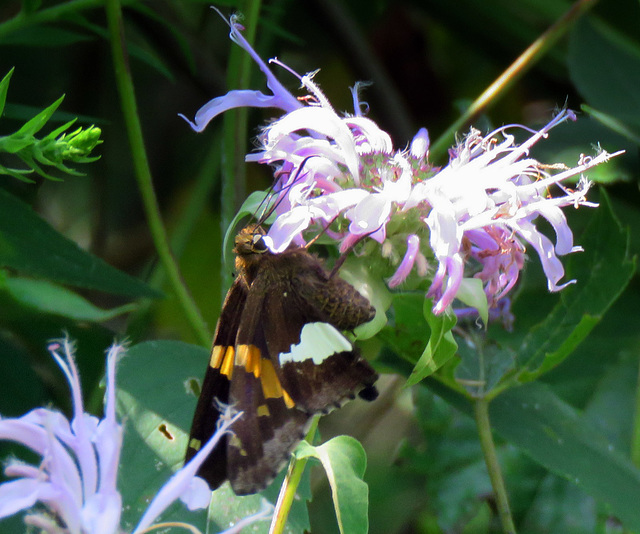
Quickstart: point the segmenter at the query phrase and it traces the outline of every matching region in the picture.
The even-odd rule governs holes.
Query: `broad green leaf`
[[[592,424],[593,428],[600,432],[619,450],[627,450],[632,441],[633,421],[638,383],[637,345],[628,352],[622,352],[622,356],[615,365],[609,364],[599,376],[597,381],[591,391],[590,399],[584,410],[585,418]],[[609,342],[607,348],[613,348]]]
[[[594,107],[583,104],[581,110],[611,130],[622,136],[626,137],[636,145],[640,145],[640,131],[635,131],[628,127],[624,122],[609,114],[600,111]],[[597,167],[598,174],[594,181],[593,173],[590,172],[590,180],[605,184],[613,183],[619,176],[615,169],[611,169],[610,165]]]
[[[579,488],[565,479],[549,474],[540,481],[535,495],[531,502],[526,514],[520,524],[518,531],[536,533],[541,532],[569,534],[579,534],[599,532],[596,525],[597,513],[597,505],[594,499],[589,497]]]
[[[488,502],[483,502],[476,514],[465,526],[462,530],[460,534],[489,534],[492,517],[492,511]]]
[[[590,105],[616,117],[626,123],[634,125],[636,133],[640,130],[640,60],[640,43],[626,39],[623,34],[612,27],[598,22],[592,17],[580,19],[570,33],[568,62],[571,79]]]
[[[584,251],[572,258],[570,275],[576,278],[577,283],[561,292],[559,302],[543,322],[533,328],[525,338],[517,354],[518,364],[523,370],[517,377],[522,382],[533,380],[559,364],[580,344],[626,287],[635,271],[635,260],[628,258],[628,232],[621,229],[612,212],[609,201],[603,191],[600,208],[594,214],[581,241]]]
[[[368,485],[362,480],[366,467],[366,455],[360,443],[352,437],[346,436],[338,436],[317,447],[311,445],[303,440],[294,453],[297,459],[313,457],[321,461],[331,487],[334,506],[339,527],[341,534],[366,534],[368,530]]]
[[[97,307],[79,295],[59,285],[43,280],[15,277],[7,277],[4,284],[7,292],[17,301],[24,305],[35,309],[43,313],[59,315],[78,321],[84,321],[99,322],[108,320],[124,313],[132,311],[137,305],[129,304],[106,310]]]
[[[511,389],[494,399],[490,406],[492,424],[498,433],[527,452],[532,458],[553,472],[571,481],[598,500],[609,505],[614,515],[624,522],[626,527],[635,530],[640,530],[640,508],[637,503],[640,492],[640,471],[601,434],[596,431],[591,423],[561,400],[547,387],[539,383],[533,383],[526,386]]]
[[[609,505],[612,514],[619,518],[629,529],[640,530],[640,508],[636,505],[640,491],[640,470],[631,463],[627,457],[616,450],[615,446],[596,430],[590,421],[554,394],[550,388],[538,382],[509,389],[495,398],[490,405],[490,416],[493,429],[504,438],[527,453],[531,458],[552,472],[570,481],[601,502]],[[427,384],[430,389],[467,414],[472,415],[472,405],[459,393],[453,391],[432,379],[427,379]]]
[[[474,397],[486,396],[496,387],[505,374],[514,368],[516,357],[513,351],[508,347],[503,347],[486,339],[481,335],[470,334],[469,339],[459,345],[460,363],[455,367],[454,375],[457,383],[463,385],[468,392]]]
[[[423,388],[416,387],[412,390],[416,424],[412,429],[411,439],[405,441],[394,463],[400,468],[391,475],[395,478],[402,473],[415,473],[416,478],[421,477],[421,486],[425,501],[422,505],[422,514],[431,512],[443,532],[462,532],[462,524],[470,528],[475,521],[471,519],[478,514],[484,517],[482,504],[487,502],[486,496],[492,494],[491,484],[478,439],[475,422],[447,404],[442,399]],[[517,517],[529,507],[537,486],[548,472],[515,447],[497,442],[497,453],[508,490],[513,514]],[[372,525],[374,520],[374,503],[371,508]],[[370,482],[370,490],[373,495],[376,487]],[[367,480],[374,465],[372,458]],[[441,530],[428,530],[435,533]]]
[[[415,385],[422,380],[436,371],[456,354],[457,344],[452,334],[451,329],[456,325],[456,318],[454,313],[448,309],[440,315],[435,315],[432,310],[432,301],[428,299],[424,299],[423,312],[430,329],[430,335],[428,343],[410,376],[407,381],[407,386]]]
[[[119,364],[117,372],[117,385],[118,413],[127,426],[121,460],[119,486],[126,504],[123,515],[127,524],[134,524],[146,508],[149,500],[182,464],[189,430],[196,402],[196,384],[203,379],[210,353],[201,347],[174,341],[152,341],[139,344],[131,348]],[[265,497],[261,494],[237,498],[226,483],[213,493],[212,509],[213,533],[228,528],[243,518],[260,511]],[[179,502],[161,516],[165,520],[187,520],[204,532],[206,511],[190,513]],[[300,532],[305,528],[306,506],[301,502],[294,505],[286,532]],[[254,532],[267,533],[269,525],[268,521],[253,525]]]
[[[159,297],[160,293],[134,278],[112,267],[102,260],[84,251],[75,243],[57,232],[28,206],[4,191],[0,190],[0,266],[10,267],[20,273],[78,287],[89,288],[130,297]]]

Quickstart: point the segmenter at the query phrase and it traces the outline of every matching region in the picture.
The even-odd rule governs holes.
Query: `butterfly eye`
[[[252,251],[255,253],[263,253],[268,250],[265,242],[263,238],[263,234],[254,234],[252,240]]]

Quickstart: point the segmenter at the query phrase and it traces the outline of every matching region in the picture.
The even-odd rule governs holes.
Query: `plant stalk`
[[[249,111],[245,106],[227,111],[223,117],[223,143],[221,195],[221,219],[222,235],[224,235],[246,195],[246,164],[245,159],[248,143],[248,119]],[[252,59],[240,46],[233,46],[230,53],[227,77],[227,85],[231,88],[244,89],[250,86]],[[262,0],[245,0],[237,6],[239,10],[243,15],[244,36],[248,42],[253,43],[256,35]],[[231,281],[229,276],[222,284],[223,294]],[[221,273],[227,273],[223,255],[222,255]]]
[[[430,152],[435,159],[446,152],[456,134],[480,115],[491,104],[495,104],[504,93],[540,60],[555,43],[568,31],[571,26],[582,14],[593,6],[597,0],[577,0],[563,16],[559,19],[537,39],[474,101],[458,120],[453,123],[432,145]]]
[[[297,459],[293,456],[291,460],[282,486],[276,504],[269,531],[269,534],[282,534],[302,476],[309,458]],[[314,438],[318,425],[319,418],[317,415],[312,421],[310,430],[307,434],[306,439],[311,444]]]
[[[498,460],[490,424],[489,413],[489,401],[483,397],[481,398],[476,398],[474,402],[474,413],[479,435],[482,450],[490,479],[494,492],[499,515],[505,534],[517,534],[511,513],[505,484]]]
[[[133,82],[128,66],[122,22],[122,12],[119,0],[106,0],[105,4],[116,80],[131,150],[135,173],[149,227],[160,262],[166,270],[170,286],[176,297],[181,308],[193,330],[199,343],[207,347],[210,342],[210,336],[204,320],[181,278],[177,263],[171,252],[167,233],[163,224],[158,203],[153,186],[151,173],[144,145],[142,130],[138,114]]]

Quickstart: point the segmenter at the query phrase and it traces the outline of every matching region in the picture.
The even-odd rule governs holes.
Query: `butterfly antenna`
[[[276,192],[274,187],[281,181],[279,176],[274,184],[270,188],[270,192],[260,204],[259,209],[264,206],[264,210],[262,214],[258,219],[259,225],[265,222],[274,212],[285,198],[287,193],[294,185],[300,181],[306,163],[309,159],[319,156],[313,155],[305,157],[298,167],[292,180]],[[276,195],[278,196],[277,200],[271,205],[271,199]],[[282,175],[290,174],[289,170]]]

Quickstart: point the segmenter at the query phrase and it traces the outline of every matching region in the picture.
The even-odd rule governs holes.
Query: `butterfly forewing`
[[[231,351],[235,351],[235,339],[247,296],[247,286],[239,276],[228,291],[216,329],[211,357],[205,375],[192,423],[185,461],[189,461],[215,432],[220,413],[220,405],[229,404],[230,376],[228,376],[229,358],[236,359]],[[218,487],[227,477],[227,463],[226,459],[227,443],[226,434],[199,468],[198,475],[206,480],[212,489]]]

